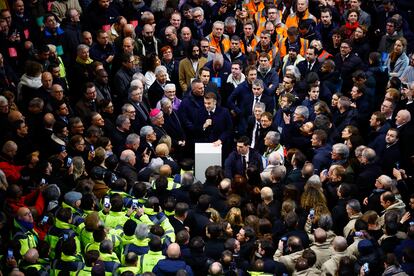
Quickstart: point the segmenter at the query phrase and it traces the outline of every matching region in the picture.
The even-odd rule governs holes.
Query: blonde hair
[[[233,225],[242,226],[244,225],[243,220],[242,213],[240,209],[241,208],[233,207],[228,211],[228,212],[225,218],[225,220],[231,224],[233,227]]]
[[[207,209],[206,212],[210,212],[211,213],[210,218],[211,221],[217,223],[221,222],[223,220],[220,215],[218,211],[215,209],[210,207],[210,208]]]

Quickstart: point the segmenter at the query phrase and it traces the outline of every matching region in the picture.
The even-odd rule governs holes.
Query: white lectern
[[[205,182],[205,170],[210,166],[216,165],[221,166],[222,162],[221,161],[221,156],[222,146],[214,146],[213,143],[195,143],[195,175],[196,179],[203,183]]]

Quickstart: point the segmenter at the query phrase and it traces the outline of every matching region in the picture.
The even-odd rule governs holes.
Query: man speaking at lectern
[[[217,96],[211,92],[204,95],[204,107],[200,108],[199,113],[198,120],[196,125],[197,137],[196,142],[207,143],[212,143],[217,146],[222,145],[222,152],[224,157],[229,153],[232,140],[232,120],[229,111],[225,108],[217,105]]]

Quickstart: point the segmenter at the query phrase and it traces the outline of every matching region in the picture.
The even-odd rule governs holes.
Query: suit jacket
[[[317,60],[316,60],[311,69],[312,70],[308,70],[308,61],[306,60],[302,60],[297,64],[297,68],[298,68],[301,74],[301,78],[304,79],[308,73],[313,72],[318,73],[319,70],[321,65],[320,66],[320,62]]]
[[[232,126],[232,120],[229,111],[225,108],[217,106],[214,112],[209,117],[207,110],[203,107],[198,111],[198,115],[199,114],[196,126],[197,131],[197,135],[196,142],[214,142],[220,139],[223,144],[230,142],[233,127]],[[212,125],[203,130],[203,125],[207,119],[212,118]]]
[[[235,151],[233,151],[228,157],[225,161],[225,172],[224,170],[225,177],[232,179],[236,174],[243,175],[244,175],[244,171],[242,161],[242,156]],[[260,172],[263,170],[263,164],[261,156],[258,152],[251,148],[250,148],[248,156],[248,166],[254,165],[258,168]]]
[[[164,90],[162,87],[158,82],[159,81],[154,81],[154,83],[149,87],[148,92],[148,96],[151,108],[155,108],[158,101],[162,98],[164,94]]]
[[[228,100],[229,107],[237,113],[241,117],[247,120],[248,116],[252,115],[253,106],[254,100],[254,96],[250,87],[247,83],[247,81],[245,81],[236,88],[230,96]],[[273,98],[268,95],[264,93],[261,95],[260,102],[265,103],[266,107],[266,111],[273,113],[274,106],[274,102]]]
[[[178,145],[178,141],[185,140],[186,138],[181,122],[178,115],[174,110],[170,115],[164,113],[164,123],[163,127],[170,137],[171,137],[173,145],[177,146]]]
[[[150,123],[149,112],[150,108],[143,100],[142,102],[138,104],[130,100],[128,103],[132,104],[136,112],[135,121],[140,127],[139,128],[146,125],[149,125]]]
[[[207,62],[207,58],[202,57],[198,60],[197,71],[197,72],[195,71],[189,58],[186,58],[180,61],[179,68],[179,83],[183,92],[187,91],[187,90],[190,85],[191,79],[196,77],[197,76],[198,76],[198,70],[204,66]]]

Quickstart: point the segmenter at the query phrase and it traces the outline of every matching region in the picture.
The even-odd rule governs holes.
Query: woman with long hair
[[[409,63],[409,59],[407,55],[406,56],[407,41],[404,37],[400,37],[395,41],[392,52],[389,55],[386,61],[386,65],[388,69],[389,75],[391,77],[396,77],[400,78],[405,69],[408,65]]]

